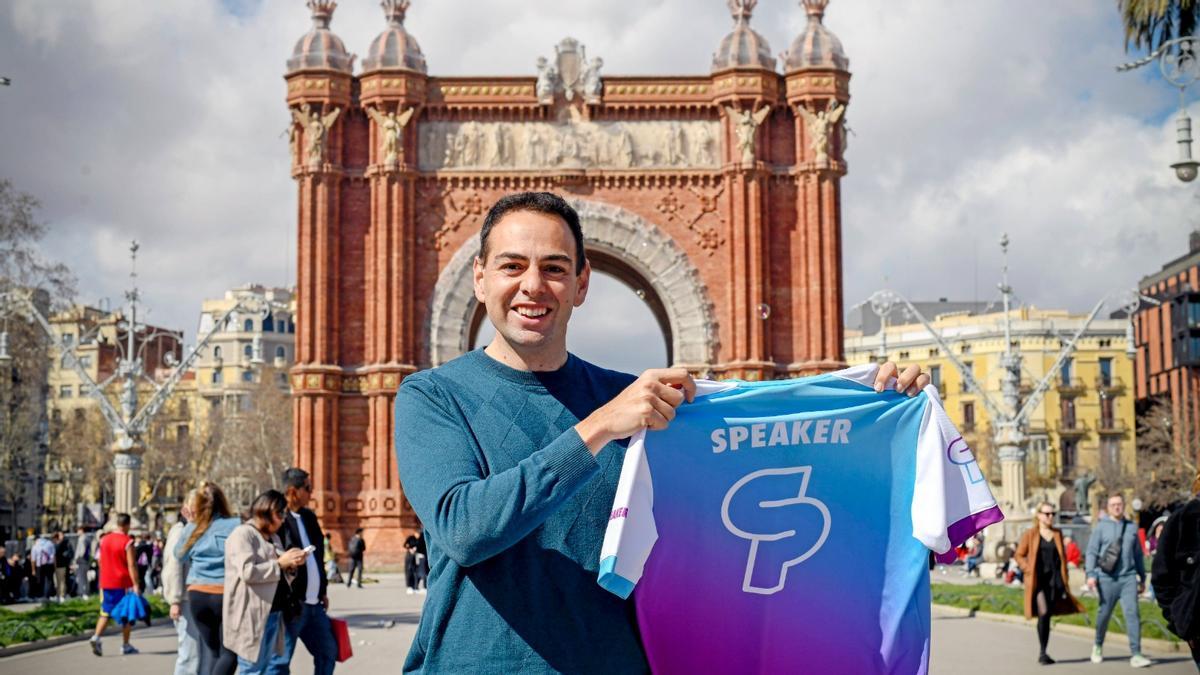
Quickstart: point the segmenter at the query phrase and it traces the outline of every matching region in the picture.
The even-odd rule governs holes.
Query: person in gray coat
[[[1118,600],[1122,606],[1131,653],[1130,666],[1137,668],[1149,666],[1153,662],[1140,653],[1140,619],[1138,597],[1145,587],[1146,575],[1143,553],[1137,534],[1137,525],[1124,518],[1125,502],[1122,493],[1114,492],[1107,497],[1106,509],[1091,531],[1086,554],[1086,571],[1088,588],[1099,593],[1099,603],[1091,661],[1096,664],[1103,661],[1102,648],[1109,622]],[[1107,553],[1114,542],[1115,560]],[[1114,563],[1109,568],[1106,559]]]

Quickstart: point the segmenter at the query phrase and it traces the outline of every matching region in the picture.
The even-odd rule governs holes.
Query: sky
[[[1199,225],[1196,184],[1179,184],[1168,165],[1175,159],[1174,118],[1179,96],[1149,69],[1118,75],[1113,66],[1128,60],[1114,2],[1098,0],[912,1],[832,0],[825,19],[851,59],[848,167],[842,194],[846,308],[885,285],[914,299],[991,300],[997,293],[1000,233],[1010,233],[1012,282],[1022,303],[1084,311],[1105,294],[1126,289],[1186,251],[1187,233]],[[288,172],[284,63],[311,20],[302,0],[6,0],[0,4],[0,73],[14,82],[0,91],[0,175],[41,200],[40,218],[50,226],[43,253],[74,268],[80,280],[79,301],[119,303],[128,281],[128,241],[141,242],[139,273],[152,322],[194,335],[201,300],[243,283],[292,284],[295,276],[295,188]],[[732,23],[721,0],[413,0],[406,23],[436,75],[533,75],[536,60],[569,34],[603,59],[606,74],[696,74],[709,72],[712,53]],[[663,342],[649,312],[633,294],[611,280],[597,287],[573,329],[572,349],[596,362],[634,370],[659,364],[666,352],[629,347]],[[342,0],[331,27],[360,58],[386,23],[376,1]],[[762,0],[751,22],[779,55],[803,29],[804,13],[796,1]],[[614,339],[608,317],[623,316],[621,339]]]

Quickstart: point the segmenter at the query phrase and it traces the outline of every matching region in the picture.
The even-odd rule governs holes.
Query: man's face
[[[558,216],[528,211],[509,212],[493,226],[489,238],[486,260],[475,259],[474,282],[476,298],[484,305],[498,335],[512,350],[524,356],[565,349],[567,324],[573,309],[584,302],[591,270],[586,266],[580,275],[575,274],[577,259],[574,239],[567,225]]]
[[[298,487],[288,486],[286,495],[289,509],[294,510],[298,510],[308,504],[311,499],[311,494],[313,490],[311,476],[304,484]]]
[[[1119,496],[1114,496],[1109,499],[1107,503],[1107,510],[1110,516],[1114,519],[1119,519],[1123,516],[1124,510],[1124,498]]]

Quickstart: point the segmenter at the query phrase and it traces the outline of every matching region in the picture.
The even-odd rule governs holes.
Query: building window
[[[1065,429],[1076,429],[1076,411],[1075,400],[1072,398],[1063,398],[1061,401],[1062,427]]]
[[[1100,380],[1101,387],[1111,387],[1113,382],[1112,363],[1112,358],[1099,358]]]
[[[63,333],[61,340],[62,344],[66,347],[72,347],[75,342],[75,337],[73,333]]]
[[[267,315],[263,320],[263,326],[262,328],[263,332],[274,332],[274,321],[271,315]]]
[[[1118,470],[1120,467],[1120,438],[1112,436],[1105,436],[1100,439],[1100,452],[1102,465],[1106,468],[1112,470]]]
[[[1189,327],[1193,327],[1200,326],[1200,302],[1193,300],[1188,302],[1187,307],[1187,321]]]
[[[934,365],[929,368],[930,383],[940,390],[942,385],[941,370],[940,365]]]
[[[962,407],[963,431],[967,432],[975,430],[975,406],[974,402],[963,402]]]
[[[84,368],[90,368],[92,364],[92,359],[90,355],[84,355],[79,358],[80,365]]]
[[[1113,429],[1115,422],[1115,408],[1114,401],[1111,397],[1102,395],[1100,399],[1101,407],[1101,419],[1100,423],[1102,429]]]
[[[962,354],[966,354],[971,353],[971,345],[969,344],[963,344],[961,347],[961,352]]]
[[[222,349],[220,345],[214,346],[213,351],[213,358],[218,360],[222,358]]]
[[[245,319],[243,323],[243,332],[253,332],[253,323],[252,319]]]
[[[904,361],[908,360],[910,357],[909,351],[899,351],[898,356],[899,360]]]
[[[222,384],[223,380],[222,372],[218,370],[213,370],[211,377],[211,384]]]
[[[189,438],[189,428],[187,424],[180,424],[176,426],[176,441],[181,442],[186,442]]]
[[[281,345],[275,347],[275,358],[277,359],[286,360],[286,348]]]
[[[253,382],[253,372],[249,370],[243,371],[241,376],[242,382],[247,382],[245,383]]]
[[[1049,439],[1045,436],[1033,436],[1029,442],[1030,452],[1036,472],[1040,476],[1048,476],[1050,471],[1049,458]]]
[[[178,411],[180,415],[185,416],[189,415],[190,410],[189,402],[187,398],[182,398],[178,406]]]
[[[1077,454],[1077,439],[1061,439],[1061,467],[1064,474],[1074,469],[1076,464]]]
[[[73,389],[71,385],[60,385],[59,390],[59,398],[71,398],[73,395]]]
[[[936,358],[940,356],[940,349],[936,348],[931,348],[933,349],[929,349],[928,356],[930,358]]]
[[[963,393],[970,393],[971,389],[966,374],[963,374],[963,378],[960,387],[960,391]],[[963,361],[964,370],[968,373],[973,374],[973,361]]]
[[[1063,361],[1061,366],[1060,375],[1061,383],[1064,385],[1070,385],[1072,379],[1073,369],[1073,359],[1068,358]]]
[[[253,349],[252,345],[248,344],[243,346],[243,356],[247,359],[251,359],[253,355]]]

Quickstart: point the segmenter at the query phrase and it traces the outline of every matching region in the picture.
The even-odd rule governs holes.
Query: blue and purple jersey
[[[929,551],[949,559],[960,542],[1003,517],[970,449],[946,415],[932,386],[912,399],[894,391],[876,393],[872,387],[878,367],[869,365],[805,379],[750,383],[700,382],[695,403],[682,405],[669,429],[635,435],[629,446],[601,554],[599,584],[623,598],[634,594],[639,627],[651,667],[657,673],[925,673],[928,667],[930,626]]]

